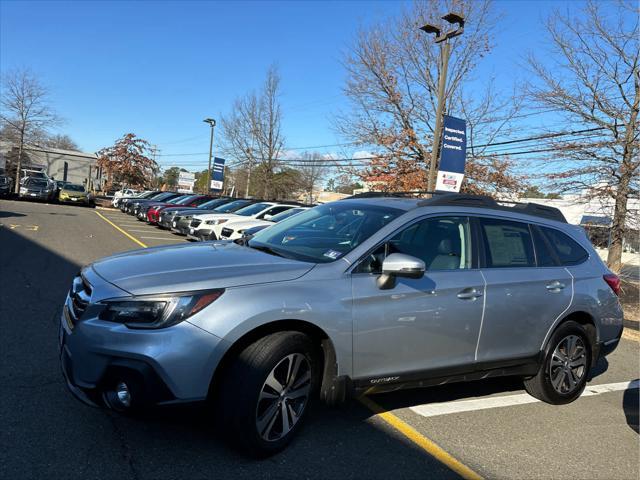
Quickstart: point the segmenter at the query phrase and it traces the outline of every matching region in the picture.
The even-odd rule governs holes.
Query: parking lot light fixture
[[[434,137],[429,168],[428,184],[427,189],[431,191],[435,190],[436,168],[440,147],[440,141],[442,126],[442,119],[445,106],[445,95],[446,81],[450,51],[450,46],[449,39],[456,37],[463,33],[465,20],[462,14],[451,12],[441,18],[452,25],[457,25],[457,28],[445,32],[438,26],[431,24],[426,24],[419,28],[427,33],[435,34],[435,43],[441,44],[440,55],[440,68],[438,84],[438,101],[436,111],[436,123],[434,131]]]
[[[202,121],[210,125],[210,142],[209,157],[207,175],[207,181],[205,193],[209,194],[211,190],[211,178],[212,156],[212,151],[214,136],[214,129],[216,125],[216,120],[211,118],[207,118]]]

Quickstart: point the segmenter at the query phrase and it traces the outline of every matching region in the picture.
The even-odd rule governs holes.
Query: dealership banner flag
[[[210,188],[214,190],[223,190],[225,159],[221,158],[215,157],[213,163],[212,176]]]
[[[441,145],[440,163],[436,183],[436,191],[459,192],[464,176],[466,157],[466,121],[452,116],[444,115],[442,140]]]

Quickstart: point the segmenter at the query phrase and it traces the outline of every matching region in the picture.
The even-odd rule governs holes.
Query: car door
[[[469,219],[461,216],[440,216],[421,219],[403,229],[365,256],[352,272],[354,335],[354,379],[381,378],[402,381],[404,375],[411,373],[418,376],[425,372],[473,363],[482,318],[484,282],[473,261]],[[394,288],[383,290],[378,287],[377,282],[385,256],[395,252],[404,253],[422,259],[428,269],[421,279],[398,278]]]
[[[479,229],[484,248],[484,258],[481,270],[486,280],[486,293],[484,318],[478,346],[478,362],[530,358],[537,355],[548,331],[554,322],[570,304],[572,295],[572,277],[566,269],[559,265],[548,244],[540,237],[537,228],[526,223],[497,218],[478,218]]]

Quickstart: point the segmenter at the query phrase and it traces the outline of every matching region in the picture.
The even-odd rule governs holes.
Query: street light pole
[[[440,51],[440,67],[438,86],[438,101],[436,111],[436,120],[433,143],[429,168],[428,183],[428,191],[434,191],[436,182],[436,166],[438,159],[442,134],[442,121],[446,100],[445,96],[447,75],[450,52],[450,44],[449,39],[457,36],[463,34],[465,19],[461,14],[449,13],[441,18],[449,23],[459,25],[456,29],[443,33],[439,27],[432,24],[427,24],[419,28],[425,32],[436,34],[435,43],[442,43]]]
[[[209,158],[207,174],[207,181],[205,193],[209,194],[211,190],[211,179],[212,157],[212,152],[214,137],[214,128],[216,125],[216,120],[209,118],[202,120],[210,125],[210,143]]]

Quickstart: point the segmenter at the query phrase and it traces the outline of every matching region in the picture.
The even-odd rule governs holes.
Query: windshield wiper
[[[283,254],[277,251],[272,248],[265,245],[253,245],[249,242],[248,242],[244,245],[249,247],[250,248],[265,252],[266,253],[277,256],[281,257],[286,258]]]

